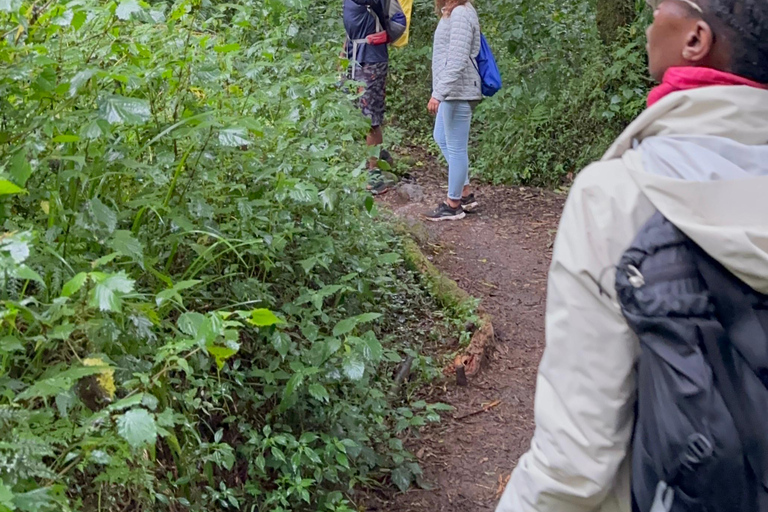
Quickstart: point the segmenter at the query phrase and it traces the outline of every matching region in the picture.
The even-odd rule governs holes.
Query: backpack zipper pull
[[[645,281],[644,277],[640,271],[633,265],[627,265],[627,272],[629,276],[629,283],[635,288],[640,288],[645,285]]]

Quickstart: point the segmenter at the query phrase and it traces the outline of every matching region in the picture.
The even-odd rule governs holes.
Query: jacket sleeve
[[[567,200],[557,235],[549,276],[546,321],[546,347],[538,373],[534,410],[536,428],[530,450],[519,460],[496,512],[586,512],[602,509],[610,495],[613,501],[618,485],[625,498],[607,509],[630,510],[627,482],[619,482],[617,477],[628,453],[634,418],[635,386],[634,367],[638,353],[638,344],[614,300],[614,266],[635,235],[645,216],[653,212],[647,207],[638,207],[638,201],[647,201],[639,194],[622,189],[635,185],[613,163],[598,163],[581,172]],[[613,180],[614,185],[605,188],[605,180]],[[623,184],[617,174],[623,175],[627,183]]]
[[[445,68],[440,77],[439,81],[434,88],[432,96],[439,101],[443,101],[450,96],[451,90],[460,78],[465,67],[471,64],[470,57],[474,35],[474,28],[470,11],[465,7],[461,6],[455,8],[451,14],[450,21],[450,41],[447,53],[447,60]]]

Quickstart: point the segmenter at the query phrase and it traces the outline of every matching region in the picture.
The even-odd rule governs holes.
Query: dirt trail
[[[529,188],[480,186],[476,191],[481,208],[460,222],[424,222],[430,239],[422,248],[435,265],[471,294],[481,299],[485,310],[492,315],[497,342],[489,366],[464,389],[452,382],[443,388],[434,390],[431,400],[449,403],[457,409],[452,416],[446,416],[440,426],[408,443],[424,469],[426,482],[435,488],[429,490],[417,489],[404,494],[385,497],[377,504],[367,504],[370,511],[437,512],[493,511],[504,483],[518,459],[528,448],[533,430],[533,401],[536,372],[544,344],[544,320],[547,273],[555,231],[564,200],[564,196]],[[411,172],[410,195],[396,190],[382,198],[398,216],[414,221],[445,196],[447,177],[434,158],[414,150],[412,155],[421,161]],[[487,411],[461,420],[452,419],[497,403]]]

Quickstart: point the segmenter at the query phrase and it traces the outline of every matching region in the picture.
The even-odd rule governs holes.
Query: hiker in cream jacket
[[[649,97],[650,106],[619,138],[601,160],[580,172],[566,203],[556,241],[549,278],[546,323],[546,349],[539,369],[535,402],[535,432],[529,452],[520,459],[496,512],[632,511],[629,465],[636,390],[634,369],[640,346],[624,319],[615,298],[613,269],[643,224],[658,210],[718,262],[755,290],[768,294],[768,91],[761,85],[768,82],[768,2],[761,0],[665,0],[654,6],[654,25],[648,30],[651,74],[663,83]]]

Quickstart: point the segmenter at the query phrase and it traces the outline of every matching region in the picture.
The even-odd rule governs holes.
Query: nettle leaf
[[[117,419],[117,428],[118,434],[122,437],[135,449],[143,447],[147,445],[154,445],[157,438],[157,427],[154,417],[146,409],[136,408],[128,411]]]
[[[23,188],[32,173],[32,168],[27,158],[27,153],[26,149],[22,149],[13,155],[10,162],[10,167],[9,171],[12,178],[16,185]]]
[[[289,196],[294,200],[301,203],[309,203],[313,202],[318,198],[319,192],[316,186],[311,183],[305,182],[297,182],[289,192]]]
[[[329,402],[330,397],[325,387],[320,384],[315,383],[310,385],[308,389],[309,394],[314,398],[319,401],[327,403]]]
[[[181,315],[178,320],[177,323],[178,328],[184,333],[193,337],[197,337],[200,330],[207,320],[203,314],[195,312],[189,312]]]
[[[289,351],[291,344],[290,338],[287,334],[278,331],[273,334],[272,339],[272,344],[276,351],[280,354],[282,358],[285,358]]]
[[[267,309],[261,308],[252,310],[250,317],[247,322],[254,326],[263,327],[284,323],[281,319],[276,316],[273,312]]]
[[[356,328],[360,324],[368,323],[381,317],[381,313],[367,313],[348,318],[339,322],[333,329],[333,336],[341,336],[350,332]]]
[[[121,95],[110,95],[102,98],[99,102],[99,113],[101,118],[112,124],[118,124],[139,125],[147,122],[151,117],[151,111],[149,101],[143,99],[120,96]]]
[[[15,494],[13,502],[16,509],[21,512],[41,512],[51,510],[62,509],[61,505],[58,498],[55,493],[51,493],[51,487],[44,487],[23,493]]]
[[[357,355],[353,355],[343,361],[342,368],[343,372],[350,380],[355,381],[362,379],[365,371],[365,364],[361,358]]]
[[[69,89],[68,93],[70,97],[76,96],[80,89],[82,87],[97,73],[98,69],[87,69],[78,72],[72,79],[69,85]]]
[[[413,474],[409,468],[404,465],[400,465],[392,470],[390,477],[392,481],[398,488],[402,492],[406,492],[410,487],[413,480]]]
[[[334,189],[328,188],[320,192],[320,197],[323,208],[329,211],[333,210],[338,198],[337,192]]]
[[[122,0],[118,6],[115,11],[115,15],[122,20],[129,20],[132,14],[142,12],[143,9],[137,1],[138,0]]]
[[[224,129],[219,132],[219,142],[222,146],[231,147],[238,147],[245,146],[249,144],[247,129],[239,128],[230,128],[228,129]]]
[[[284,406],[287,402],[292,397],[303,382],[305,377],[302,372],[298,372],[293,375],[288,381],[283,391],[283,396],[281,406]]]
[[[88,203],[88,209],[94,219],[106,229],[110,233],[116,229],[117,223],[117,214],[101,201],[98,197],[93,197]]]
[[[144,256],[143,252],[144,248],[142,244],[135,238],[133,236],[131,232],[127,230],[116,230],[111,238],[108,242],[107,245],[118,253],[131,259],[139,263],[143,269],[143,260]]]
[[[96,284],[91,292],[90,297],[89,305],[102,311],[121,312],[122,300],[121,295],[129,293],[133,291],[135,281],[127,276],[124,270],[117,274],[110,275]]]
[[[370,331],[362,340],[361,348],[363,357],[369,361],[376,362],[380,361],[383,355],[383,348],[381,344]]]

